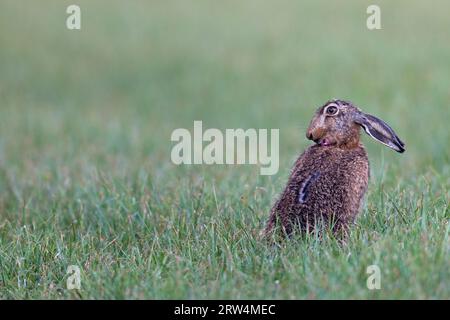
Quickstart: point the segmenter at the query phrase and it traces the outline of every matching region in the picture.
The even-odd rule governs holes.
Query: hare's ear
[[[383,144],[391,148],[400,153],[403,153],[405,150],[405,145],[396,134],[392,128],[386,123],[380,119],[374,116],[360,112],[355,118],[355,122],[363,127],[366,133],[373,138]]]

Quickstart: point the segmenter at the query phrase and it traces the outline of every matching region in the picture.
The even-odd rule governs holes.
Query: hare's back
[[[357,214],[361,205],[362,200],[367,187],[369,176],[369,165],[367,155],[363,147],[350,150],[344,150],[337,148],[324,148],[316,147],[317,151],[311,147],[308,151],[310,155],[304,158],[304,163],[300,165],[296,183],[291,184],[291,186],[296,185],[298,194],[295,212],[310,216],[315,216],[319,215],[326,216],[334,215],[345,221],[353,220]]]

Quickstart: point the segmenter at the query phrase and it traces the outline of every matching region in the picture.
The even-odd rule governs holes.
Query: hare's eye
[[[330,106],[326,108],[325,113],[328,115],[336,115],[338,111],[338,108],[335,106]]]

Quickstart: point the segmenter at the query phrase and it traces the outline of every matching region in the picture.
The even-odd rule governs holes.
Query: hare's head
[[[368,114],[364,113],[350,102],[341,100],[331,100],[317,110],[310,124],[306,134],[307,138],[321,145],[327,146],[332,145],[347,147],[357,146],[359,143],[359,133],[362,126],[366,133],[376,140],[400,153],[405,151],[405,146],[390,126],[380,119]]]

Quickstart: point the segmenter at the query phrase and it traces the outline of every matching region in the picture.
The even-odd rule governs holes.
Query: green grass
[[[334,298],[450,298],[449,185],[450,55],[448,1],[433,1],[433,5],[420,1],[377,1],[382,10],[382,30],[368,31],[365,26],[367,1],[157,1],[77,1],[82,10],[82,31],[70,31],[65,28],[65,10],[70,1],[41,1],[1,0],[0,5],[0,298]],[[295,158],[308,144],[303,134],[316,107],[332,97],[348,99],[391,124],[406,143],[408,152],[400,155],[364,136],[371,163],[371,180],[364,208],[345,246],[327,234],[320,242],[315,236],[283,242],[274,247],[264,244],[258,236],[266,221],[271,204],[282,189]],[[174,166],[170,160],[170,133],[180,126],[192,130],[194,120],[203,120],[205,128],[280,128],[280,171],[275,176],[260,176],[257,166]],[[67,266],[78,265],[82,270],[81,291],[66,291]],[[381,269],[381,290],[366,289],[366,267],[376,263]]]

